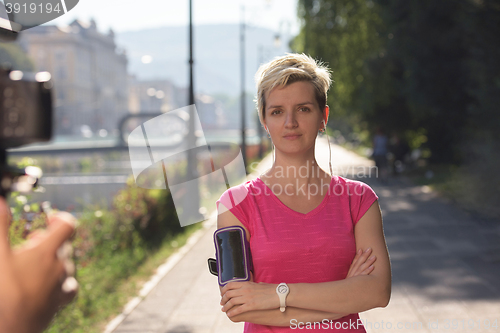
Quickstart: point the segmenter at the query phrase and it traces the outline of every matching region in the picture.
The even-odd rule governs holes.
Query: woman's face
[[[314,148],[315,140],[319,130],[324,127],[323,120],[327,121],[328,113],[328,107],[325,108],[324,113],[321,111],[315,97],[314,87],[310,82],[300,81],[285,86],[273,89],[266,97],[265,121],[265,125],[277,150],[287,153],[295,154],[300,153],[305,153]]]

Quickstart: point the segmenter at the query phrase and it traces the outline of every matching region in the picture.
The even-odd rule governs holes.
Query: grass
[[[64,332],[85,333],[102,332],[110,321],[120,313],[129,300],[137,296],[144,283],[148,281],[158,267],[171,255],[185,244],[190,235],[201,228],[203,224],[198,223],[182,228],[179,223],[172,198],[168,191],[160,190],[147,190],[135,184],[130,177],[125,188],[112,198],[112,210],[96,206],[87,208],[79,216],[80,223],[72,242],[74,250],[74,260],[77,270],[76,277],[81,287],[76,298],[66,307],[59,312],[47,329],[48,333]],[[40,209],[36,203],[29,203],[31,198],[14,193],[12,198],[13,222],[9,231],[10,244],[20,244],[24,242],[29,232],[46,226],[44,214],[37,213]],[[206,178],[206,183],[200,184],[200,203],[208,217],[216,209],[215,202],[227,187],[213,179]],[[185,170],[185,164],[180,163],[172,166],[170,171],[182,175]],[[19,162],[19,167],[36,164],[34,160],[24,159]],[[220,164],[225,165],[231,154],[222,154]],[[88,169],[91,165],[86,159],[79,164]],[[143,180],[147,183],[156,180],[146,175]],[[254,156],[249,162],[257,161]],[[34,214],[39,214],[34,218],[29,217]]]
[[[113,254],[113,258],[101,258],[78,270],[77,279],[80,284],[79,296],[66,308],[57,315],[47,332],[54,333],[58,332],[91,333],[103,332],[108,322],[120,313],[127,302],[132,298],[137,296],[144,283],[155,273],[157,267],[164,263],[166,259],[184,245],[189,237],[202,226],[199,223],[184,228],[182,233],[172,237],[167,237],[159,248],[153,253],[145,254],[145,260],[137,267],[128,267],[127,262],[133,254],[125,252],[118,254]],[[128,269],[133,270],[127,278],[120,280],[118,276],[126,274]],[[88,303],[82,312],[81,299]],[[82,294],[86,294],[84,298]]]
[[[120,313],[129,300],[137,296],[144,283],[148,281],[155,271],[168,257],[185,244],[190,235],[201,228],[202,224],[198,223],[185,227],[177,234],[168,236],[161,242],[160,246],[150,249],[137,238],[137,228],[131,228],[136,218],[152,211],[151,207],[161,206],[170,212],[174,207],[167,207],[164,201],[158,201],[158,191],[152,190],[148,192],[138,189],[131,188],[115,197],[115,209],[122,214],[116,215],[106,211],[100,212],[98,222],[94,217],[94,211],[90,210],[86,219],[87,223],[82,226],[83,231],[76,245],[78,249],[85,249],[88,241],[96,246],[96,250],[87,256],[88,260],[77,260],[77,279],[80,284],[79,296],[67,307],[58,314],[46,332],[50,333],[63,332],[85,333],[102,332],[110,321]],[[208,217],[215,209],[215,202],[226,188],[221,184],[210,183],[200,184],[200,206],[205,208]],[[168,214],[164,211],[153,210],[168,219]],[[129,234],[121,240],[120,231]],[[86,235],[86,230],[92,230],[93,237]],[[147,204],[140,204],[144,199]],[[132,220],[131,215],[137,217]]]

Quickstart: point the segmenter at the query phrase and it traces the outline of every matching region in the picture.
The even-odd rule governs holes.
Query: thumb
[[[55,252],[64,242],[70,238],[74,231],[77,223],[77,220],[70,214],[66,212],[58,212],[49,215],[48,220],[49,227],[47,232],[47,236],[44,242],[48,248],[51,252]]]

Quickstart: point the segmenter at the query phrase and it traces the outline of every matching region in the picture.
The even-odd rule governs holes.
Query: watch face
[[[282,294],[286,293],[288,289],[286,286],[282,285],[278,287],[278,292]]]

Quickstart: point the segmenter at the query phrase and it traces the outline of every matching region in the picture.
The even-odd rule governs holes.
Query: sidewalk
[[[383,309],[375,309],[359,314],[365,321],[368,333],[396,332],[500,332],[500,221],[489,221],[474,219],[439,197],[425,186],[412,186],[403,181],[393,181],[383,187],[375,178],[361,178],[378,194],[383,213],[385,233],[392,264],[393,282],[392,297],[389,306]],[[215,256],[212,238],[216,221],[212,219],[201,232],[199,239],[114,331],[118,333],[206,333],[242,332],[243,324],[233,324],[220,310],[220,299],[216,277],[208,273],[206,258]],[[358,173],[369,168],[374,163],[332,144],[332,166],[335,174]],[[317,142],[317,159],[321,167],[328,171],[328,147],[324,138]],[[266,170],[272,163],[269,155],[259,166],[259,172]]]

